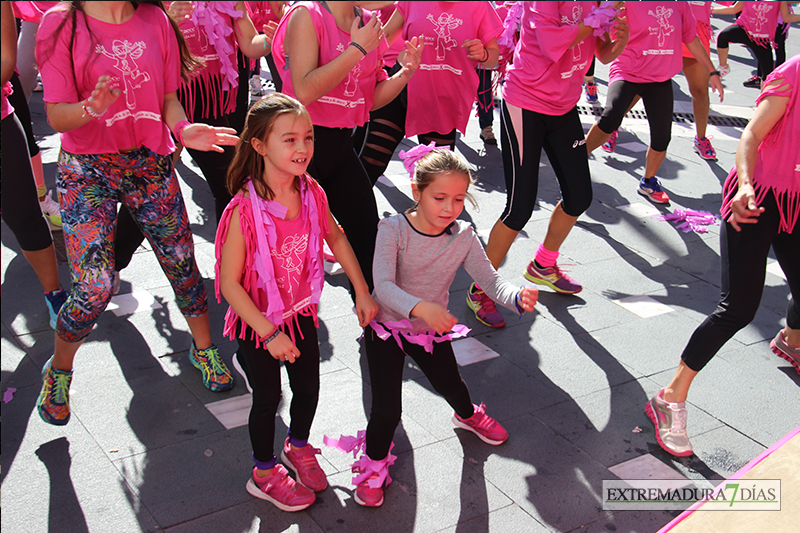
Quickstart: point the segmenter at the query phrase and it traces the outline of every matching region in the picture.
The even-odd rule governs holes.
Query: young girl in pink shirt
[[[791,363],[800,374],[800,190],[800,91],[800,55],[796,55],[771,73],[765,81],[765,87],[758,99],[756,113],[743,132],[736,156],[736,163],[723,187],[724,198],[721,212],[725,220],[720,237],[722,281],[722,298],[716,310],[695,330],[681,356],[681,360],[672,381],[645,405],[646,414],[654,424],[658,445],[675,456],[688,456],[694,453],[687,432],[686,398],[694,378],[734,334],[752,321],[757,311],[763,290],[768,254],[772,248],[789,285],[791,296],[787,311],[786,325],[771,342],[773,352]]]
[[[194,337],[188,358],[202,373],[204,385],[213,391],[229,390],[234,382],[211,339],[205,288],[194,258],[194,249],[185,206],[172,166],[173,134],[185,145],[202,150],[222,151],[222,146],[235,144],[234,130],[189,123],[177,97],[180,76],[195,66],[178,29],[161,7],[144,2],[63,2],[44,15],[37,38],[37,58],[42,74],[48,123],[62,135],[57,180],[66,245],[73,281],[69,297],[58,314],[54,355],[43,368],[44,384],[37,405],[40,416],[48,423],[63,425],[70,419],[69,392],[74,356],[111,298],[114,267],[113,231],[116,225],[117,202],[123,202],[146,234],[176,294],[177,303]]]
[[[284,511],[300,511],[315,501],[314,493],[326,489],[327,481],[314,456],[321,452],[307,443],[318,400],[320,355],[317,334],[317,309],[324,280],[322,249],[324,239],[352,282],[356,295],[356,310],[362,328],[371,321],[379,308],[371,296],[352,249],[330,213],[325,193],[305,171],[314,153],[314,131],[309,114],[297,100],[279,93],[273,93],[255,104],[248,114],[245,127],[227,178],[228,188],[235,195],[223,215],[216,237],[216,286],[218,299],[224,296],[230,306],[225,318],[224,334],[239,343],[237,355],[252,390],[253,405],[250,412],[249,429],[255,465],[246,490],[254,496],[269,501]],[[297,483],[288,477],[286,468],[278,464],[273,452],[276,414],[281,397],[281,362],[285,363],[292,391],[290,430],[281,453],[282,461],[296,473]]]

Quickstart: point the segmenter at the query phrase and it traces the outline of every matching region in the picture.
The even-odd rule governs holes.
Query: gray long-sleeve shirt
[[[410,319],[413,326],[406,331],[419,332],[432,330],[422,319],[409,317],[411,310],[421,301],[429,301],[448,307],[449,289],[459,266],[463,265],[467,272],[494,301],[516,312],[515,298],[519,289],[502,279],[494,269],[471,225],[465,221],[457,220],[441,235],[426,235],[415,230],[404,215],[400,214],[381,220],[379,224],[373,266],[374,289],[373,296],[381,307],[375,319],[382,323]]]

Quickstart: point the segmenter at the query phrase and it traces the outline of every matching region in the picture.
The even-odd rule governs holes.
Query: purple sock
[[[274,455],[271,460],[266,462],[260,461],[256,459],[254,453],[253,456],[254,461],[256,469],[257,468],[260,470],[270,470],[277,465],[277,459]]]
[[[291,435],[290,430],[287,432],[288,436],[290,445],[291,445],[297,448],[302,448],[308,445],[308,439],[302,440],[296,438]]]

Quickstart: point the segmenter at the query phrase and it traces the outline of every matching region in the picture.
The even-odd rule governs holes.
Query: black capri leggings
[[[650,149],[661,152],[666,151],[671,139],[671,129],[673,109],[673,94],[672,79],[661,82],[638,83],[622,80],[615,81],[609,86],[606,106],[598,124],[599,129],[608,134],[612,133],[619,128],[628,109],[636,96],[640,96],[644,104],[650,129]]]
[[[530,218],[537,200],[540,156],[543,147],[556,175],[562,194],[562,208],[568,215],[576,217],[588,209],[592,200],[592,187],[583,129],[576,108],[560,116],[547,115],[516,107],[504,101],[501,107],[501,144],[507,195],[507,204],[499,219],[512,230],[521,231]]]
[[[433,354],[427,352],[421,346],[408,343],[403,339],[404,354],[392,336],[382,341],[371,327],[367,327],[364,335],[365,349],[368,363],[372,396],[372,406],[366,433],[366,453],[372,460],[382,460],[387,456],[396,429],[401,420],[402,406],[402,384],[406,353],[413,359],[426,376],[437,393],[441,395],[461,418],[467,418],[473,415],[474,410],[468,389],[460,374],[450,340],[434,344]]]
[[[8,96],[8,102],[14,107],[14,112],[21,124],[25,135],[30,157],[34,157],[35,155],[39,154],[40,150],[33,134],[31,116],[28,103],[25,98],[22,85],[17,73],[13,71],[10,81],[14,92]]]
[[[253,391],[253,402],[249,417],[249,431],[254,458],[261,462],[269,462],[274,458],[275,418],[282,395],[280,362],[276,359],[264,348],[256,349],[254,340],[249,340],[252,333],[251,327],[247,327],[244,339],[237,339],[239,360]],[[295,343],[301,354],[294,362],[285,364],[292,393],[290,408],[290,435],[299,440],[307,440],[317,407],[319,394],[319,375],[320,355],[317,331],[312,317],[297,315],[299,330],[292,319],[291,325],[294,330]],[[241,325],[236,325],[237,332]]]
[[[13,112],[3,119],[0,125],[0,137],[2,141],[2,170],[3,180],[0,207],[3,219],[12,231],[21,249],[32,252],[48,248],[52,242],[50,231],[40,209],[25,135],[21,124]]]
[[[696,329],[682,355],[682,359],[688,367],[695,371],[700,371],[729,339],[753,320],[757,311],[763,291],[768,253],[771,246],[787,280],[792,297],[787,310],[787,325],[793,329],[800,329],[800,230],[796,225],[791,233],[778,233],[779,219],[778,208],[774,195],[770,191],[761,203],[765,210],[754,224],[741,224],[742,232],[737,232],[727,222],[723,226],[720,238],[721,276],[721,299],[716,310]]]
[[[717,48],[727,49],[730,43],[741,43],[746,45],[751,51],[756,58],[758,63],[758,74],[763,80],[773,70],[774,66],[772,53],[771,49],[760,45],[754,42],[743,28],[737,24],[733,24],[721,31],[718,36],[717,44]]]

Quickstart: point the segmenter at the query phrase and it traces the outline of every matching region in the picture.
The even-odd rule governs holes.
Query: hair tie
[[[613,25],[617,12],[612,1],[604,1],[598,6],[593,8],[588,16],[584,20],[585,25],[594,28],[593,35],[600,38],[604,33],[609,33]]]
[[[433,150],[437,148],[434,141],[432,141],[427,145],[420,144],[409,150],[401,150],[399,154],[407,171],[412,179],[413,180],[415,173],[416,163]]]

